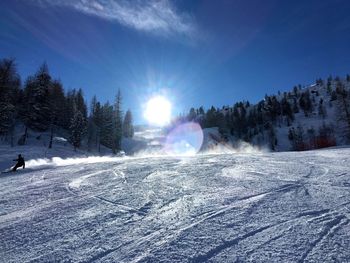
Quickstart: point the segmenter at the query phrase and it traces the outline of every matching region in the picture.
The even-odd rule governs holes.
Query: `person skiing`
[[[16,172],[14,171],[18,170],[16,169],[23,166],[23,170],[25,167],[25,163],[24,159],[21,155],[20,153],[18,156],[18,159],[14,159],[13,161],[17,161],[16,165],[12,168],[12,171]]]

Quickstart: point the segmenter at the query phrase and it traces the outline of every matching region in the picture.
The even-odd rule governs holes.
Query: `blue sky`
[[[142,117],[143,105],[148,98],[159,93],[168,96],[173,103],[175,112],[185,112],[191,107],[203,107],[230,105],[239,100],[259,101],[264,95],[289,90],[296,84],[308,85],[319,77],[325,78],[330,74],[342,76],[350,72],[350,2],[346,0],[315,1],[259,0],[196,1],[178,0],[171,1],[153,0],[146,1],[136,0],[1,0],[0,5],[0,57],[15,57],[23,79],[34,73],[43,61],[47,61],[52,76],[60,78],[66,89],[82,88],[89,101],[95,93],[100,101],[113,100],[118,88],[122,91],[125,109],[129,108],[133,111],[136,123],[144,122]]]

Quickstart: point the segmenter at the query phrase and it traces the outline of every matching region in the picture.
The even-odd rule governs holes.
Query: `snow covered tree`
[[[267,115],[273,123],[274,125],[276,121],[278,116],[281,114],[281,106],[279,102],[275,96],[269,97],[268,95],[265,100],[264,109]]]
[[[85,102],[83,93],[82,89],[80,89],[76,92],[74,92],[75,96],[74,98],[76,107],[78,111],[80,111],[85,119],[87,119],[87,107]]]
[[[234,105],[230,120],[227,126],[230,131],[231,135],[235,135],[236,137],[241,139],[244,138],[248,131],[247,118],[247,112],[245,106],[243,102],[239,102]]]
[[[101,138],[101,133],[103,122],[103,114],[100,102],[95,99],[95,103],[93,100],[92,105],[93,105],[92,110],[92,118],[93,122],[96,127],[96,133],[95,142],[95,146],[98,147],[99,152],[100,152]]]
[[[86,122],[86,121],[84,118],[82,113],[78,110],[76,110],[73,117],[71,121],[70,130],[71,134],[70,139],[71,142],[74,147],[74,151],[75,150],[80,147],[83,136],[85,132]]]
[[[90,114],[88,118],[87,133],[87,141],[88,151],[91,151],[94,147],[97,148],[98,138],[97,140],[98,134],[98,128],[94,120],[94,116],[97,104],[97,99],[95,95],[92,99],[90,107]]]
[[[205,115],[205,124],[204,124],[206,128],[215,127],[217,126],[216,117],[216,110],[214,106],[213,106],[208,110],[207,111]]]
[[[54,80],[49,91],[49,105],[51,113],[51,117],[52,121],[55,125],[61,125],[63,121],[64,117],[65,97],[64,90],[61,82],[57,80]]]
[[[123,133],[124,137],[128,138],[132,138],[134,136],[134,132],[133,121],[132,114],[130,110],[127,110],[127,111],[124,118],[123,125]]]
[[[71,122],[72,117],[73,118],[75,110],[75,90],[68,90],[66,93],[64,107],[64,117],[62,126],[66,129],[68,130],[70,126]]]
[[[113,106],[110,105],[108,101],[102,106],[101,111],[101,115],[100,140],[101,144],[105,146],[113,149],[114,141],[114,136],[115,132],[114,128],[114,124],[113,115],[114,117],[113,110]]]
[[[82,88],[77,91],[78,90],[74,89],[73,90],[69,90],[66,95],[65,104],[63,112],[64,112],[63,116],[64,116],[62,125],[65,129],[69,129],[71,120],[74,116],[76,110],[79,110],[82,114],[85,120],[87,120],[87,108],[83,95]]]

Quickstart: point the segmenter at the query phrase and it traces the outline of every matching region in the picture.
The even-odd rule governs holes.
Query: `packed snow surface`
[[[350,262],[350,149],[344,148],[305,152],[200,154],[195,156],[184,156],[117,158],[103,162],[97,161],[78,162],[70,161],[63,165],[55,165],[54,161],[43,164],[32,162],[33,166],[15,173],[2,174],[0,178],[0,262],[243,262]]]

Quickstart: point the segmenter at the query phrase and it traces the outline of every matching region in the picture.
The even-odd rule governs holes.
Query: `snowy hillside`
[[[350,149],[344,148],[304,152],[227,154],[206,154],[184,157],[124,158],[67,160],[58,162],[28,162],[28,168],[15,174],[4,174],[0,176],[0,262],[8,262],[244,262],[350,262]]]
[[[259,147],[268,148],[274,151],[303,150],[316,149],[349,144],[350,140],[350,75],[344,79],[338,77],[325,80],[318,79],[315,84],[303,87],[300,85],[296,86],[291,90],[273,95],[268,95],[256,104],[252,104],[247,101],[242,101],[219,108],[212,107],[205,111],[203,107],[197,109],[191,108],[187,115],[179,118],[178,122],[189,121],[199,122],[203,129],[217,127],[221,135],[216,141],[223,142],[234,145],[241,142],[246,142]]]
[[[309,135],[309,131],[313,130],[316,134],[320,128],[324,125],[331,128],[333,130],[337,145],[342,145],[348,143],[344,137],[344,128],[339,120],[339,110],[337,106],[337,101],[333,100],[332,93],[328,91],[327,85],[323,83],[324,84],[314,84],[300,90],[300,92],[309,92],[312,103],[312,110],[306,115],[302,110],[294,115],[295,120],[291,126],[285,125],[285,123],[278,123],[275,129],[278,142],[276,149],[285,151],[292,149],[291,143],[288,139],[288,133],[291,128],[297,129],[299,127],[303,128],[305,140],[307,140]],[[350,90],[350,82],[343,81],[344,85],[347,90]],[[332,91],[336,89],[336,82],[332,82],[331,87]],[[283,99],[281,94],[279,99]]]

